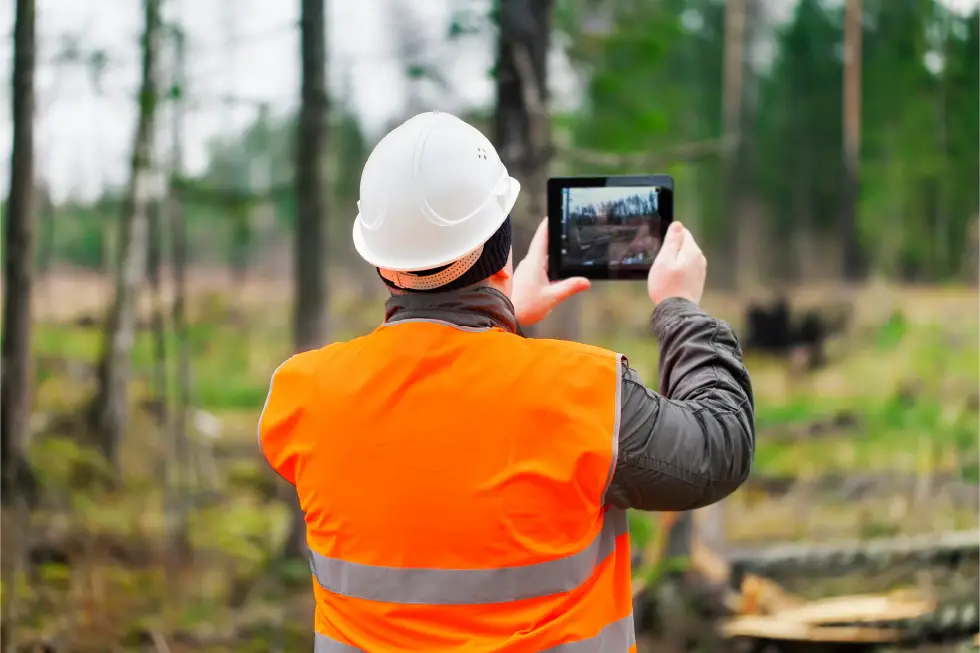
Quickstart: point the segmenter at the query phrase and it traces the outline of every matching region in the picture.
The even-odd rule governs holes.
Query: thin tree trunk
[[[327,123],[325,0],[301,0],[301,59],[302,63],[301,104],[298,128],[296,156],[296,187],[298,210],[295,238],[294,349],[299,352],[322,346],[327,333],[328,308],[325,263],[327,247],[325,226],[326,212],[323,190],[326,179],[323,168]],[[286,555],[306,556],[305,522],[299,506],[294,504],[292,524],[286,545]]]
[[[251,247],[253,238],[251,221],[252,201],[237,202],[231,207],[233,224],[231,236],[232,240],[231,264],[232,280],[239,292],[244,291],[248,278],[248,267],[251,256]],[[250,195],[252,190],[246,191]]]
[[[172,558],[174,565],[192,553],[188,544],[186,511],[189,473],[191,468],[186,425],[191,397],[191,375],[186,308],[187,286],[186,275],[188,248],[182,200],[178,184],[182,175],[183,149],[184,88],[186,84],[186,45],[183,31],[178,27],[173,30],[176,73],[174,83],[179,92],[173,106],[171,180],[168,207],[171,247],[171,260],[174,288],[174,295],[171,310],[171,323],[174,331],[177,363],[176,396],[168,450],[172,455],[170,481],[173,485],[171,501],[167,508],[168,549],[180,553]]]
[[[35,0],[17,0],[14,38],[14,65],[12,85],[12,114],[14,127],[10,183],[7,208],[4,310],[3,314],[2,383],[0,387],[0,444],[4,499],[12,499],[18,486],[15,482],[19,472],[23,470],[23,448],[28,436],[33,378],[33,363],[31,355],[32,297],[34,277],[33,262],[36,226],[34,176],[34,135],[33,130],[35,103],[34,75],[36,51]]]
[[[5,288],[3,317],[2,378],[0,385],[0,471],[2,490],[5,501],[13,499],[26,480],[25,489],[34,483],[23,458],[23,450],[28,436],[33,378],[33,367],[31,343],[34,239],[35,235],[34,143],[33,125],[35,101],[34,76],[36,49],[35,0],[18,0],[16,7],[12,101],[12,113],[14,129],[6,234]]]
[[[496,108],[494,127],[494,141],[505,167],[522,183],[521,195],[513,214],[515,264],[525,256],[533,232],[546,214],[546,188],[552,147],[548,101],[547,59],[550,46],[552,0],[501,0],[497,49]],[[577,340],[580,333],[580,316],[577,304],[565,302],[541,327],[541,335]]]
[[[845,53],[843,73],[843,118],[844,134],[843,153],[844,187],[839,228],[841,247],[843,276],[846,281],[858,281],[864,274],[864,263],[858,233],[858,216],[860,196],[860,155],[862,39],[862,13],[861,0],[847,0],[845,11]]]
[[[295,238],[295,267],[294,347],[297,352],[321,346],[327,330],[327,294],[325,269],[326,245],[324,186],[323,154],[326,142],[327,117],[325,19],[324,0],[302,0],[301,35],[302,83],[296,154],[296,187],[298,210]]]
[[[152,303],[152,312],[151,325],[153,336],[154,364],[153,379],[153,410],[161,431],[161,439],[165,444],[169,439],[169,411],[167,362],[167,327],[165,315],[165,302],[162,285],[162,268],[164,253],[162,214],[162,207],[159,201],[153,201],[148,208],[148,255],[147,276],[150,287]]]
[[[934,243],[932,273],[935,278],[945,278],[951,273],[955,273],[950,254],[951,241],[949,236],[951,229],[949,191],[951,186],[949,174],[950,146],[948,117],[949,95],[949,73],[947,65],[942,72],[938,81],[936,112],[938,125],[937,138],[940,155],[940,167],[941,173],[938,180],[938,195],[936,203],[936,215],[933,232]],[[944,6],[938,5],[933,9],[940,14],[941,36],[940,54],[944,62],[948,62],[948,47],[950,36],[950,12]]]
[[[109,462],[118,466],[118,448],[124,436],[128,410],[128,386],[131,374],[131,355],[136,333],[138,291],[145,271],[148,221],[147,211],[154,191],[152,166],[154,121],[157,98],[156,82],[160,17],[160,0],[144,0],[145,21],[143,38],[142,77],[139,99],[139,114],[132,155],[130,184],[120,218],[117,254],[115,265],[115,295],[106,323],[104,347],[99,369],[99,388],[92,407],[92,418],[99,447]]]
[[[714,277],[719,286],[727,290],[735,290],[737,286],[737,265],[736,232],[737,208],[740,204],[741,196],[738,168],[738,152],[740,148],[742,119],[746,0],[729,0],[726,5],[724,33],[723,88],[723,111],[722,122],[724,135],[729,145],[723,156],[723,212],[721,216],[719,256],[718,266],[713,266],[717,273]]]
[[[164,507],[168,537],[167,556],[170,574],[177,572],[181,540],[175,536],[181,529],[179,488],[177,480],[182,462],[175,449],[168,368],[167,325],[166,305],[162,285],[162,271],[165,252],[164,243],[166,236],[162,202],[154,200],[149,207],[148,254],[148,273],[152,302],[152,326],[154,358],[152,409],[157,422],[161,449],[164,454],[160,463],[159,471],[164,491]]]

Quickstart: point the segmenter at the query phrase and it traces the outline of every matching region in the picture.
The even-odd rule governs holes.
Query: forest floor
[[[63,274],[40,285],[36,315],[37,392],[30,455],[43,490],[40,506],[31,514],[5,508],[0,536],[3,550],[3,627],[22,644],[46,641],[58,651],[310,651],[312,610],[307,563],[278,559],[290,515],[275,476],[260,460],[255,445],[255,427],[273,369],[290,354],[288,288],[280,283],[254,281],[238,289],[218,274],[196,277],[189,336],[193,376],[192,448],[182,472],[190,488],[181,494],[180,509],[187,514],[188,549],[179,551],[167,544],[163,478],[177,466],[168,460],[152,401],[154,361],[151,333],[142,328],[136,344],[131,429],[122,451],[122,479],[116,482],[97,455],[79,445],[80,415],[94,387],[93,364],[102,346],[98,322],[107,293],[103,279]],[[846,304],[851,307],[851,327],[828,345],[829,364],[809,373],[782,359],[746,354],[757,406],[758,445],[753,481],[723,504],[725,541],[733,547],[761,546],[780,541],[826,541],[977,528],[978,524],[978,432],[980,428],[980,302],[976,288],[899,288],[884,285],[854,289],[815,286],[792,293],[793,305]],[[647,313],[641,291],[626,285],[610,285],[582,300],[584,340],[623,351],[648,382],[656,382],[657,346],[646,332]],[[383,318],[379,299],[365,299],[358,285],[332,294],[332,337],[345,338],[369,331]],[[740,326],[745,298],[710,296],[705,307]],[[650,520],[634,520],[638,545],[655,530]]]

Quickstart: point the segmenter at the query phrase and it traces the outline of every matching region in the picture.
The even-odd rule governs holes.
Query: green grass
[[[966,315],[954,324],[918,319],[915,323],[895,315],[856,342],[848,342],[829,367],[806,377],[795,378],[778,362],[750,357],[747,362],[756,393],[756,419],[759,431],[757,469],[793,473],[804,461],[807,466],[865,468],[903,466],[905,457],[921,448],[921,439],[928,438],[935,447],[965,452],[976,450],[978,419],[976,396],[980,381],[980,326],[975,315]],[[259,411],[266,395],[270,374],[289,354],[289,329],[255,320],[246,328],[226,320],[193,323],[187,332],[192,369],[192,399],[195,406],[218,413]],[[102,346],[100,329],[60,324],[41,324],[35,330],[35,349],[39,358],[38,380],[43,384],[56,381],[62,370],[44,362],[59,359],[94,365]],[[790,445],[766,439],[765,434],[827,418],[844,411],[858,415],[858,427],[838,437],[818,437]],[[609,339],[596,343],[624,352],[649,385],[656,387],[658,353],[654,340],[634,338]],[[149,331],[139,332],[133,353],[135,376],[148,382],[153,373],[154,343]],[[176,350],[172,334],[165,343],[170,353]],[[170,364],[171,380],[176,365]]]
[[[808,375],[792,374],[783,362],[750,356],[747,361],[755,391],[757,432],[756,472],[806,477],[830,472],[867,471],[921,472],[931,470],[959,473],[965,480],[976,480],[980,472],[977,465],[979,421],[976,397],[980,381],[980,321],[966,313],[961,320],[891,317],[831,347],[832,362],[825,368]],[[290,333],[281,316],[263,320],[252,317],[246,329],[239,320],[226,320],[219,307],[204,321],[190,325],[188,336],[192,370],[192,404],[224,418],[226,437],[252,440],[256,417],[264,401],[271,373],[289,354]],[[42,324],[35,329],[35,345],[39,360],[40,397],[47,402],[55,394],[68,392],[59,369],[43,362],[55,358],[93,365],[102,347],[100,330],[60,324]],[[656,387],[658,352],[653,338],[610,337],[595,343],[625,353],[647,383]],[[135,372],[144,393],[153,373],[154,345],[150,332],[139,332],[133,354]],[[844,411],[857,417],[856,425],[845,430],[786,441],[781,434],[804,429],[815,421],[831,420]],[[648,541],[657,530],[641,517],[635,517],[633,532],[639,544]],[[177,345],[171,335],[166,344],[172,353]]]
[[[279,343],[272,335],[262,331],[212,324],[194,324],[188,330],[188,349],[192,364],[192,401],[197,407],[212,411],[260,409],[268,391],[269,375],[289,353],[288,335]],[[94,366],[102,349],[102,333],[96,328],[80,328],[64,324],[38,325],[35,331],[35,350],[41,363],[38,370],[39,384],[52,380],[58,374],[44,365],[43,361],[55,358]],[[155,343],[151,333],[141,330],[136,339],[133,354],[134,371],[137,377],[150,378],[153,372]],[[171,354],[176,351],[177,341],[171,333],[164,344]],[[169,373],[172,382],[175,377],[175,364],[171,361]]]

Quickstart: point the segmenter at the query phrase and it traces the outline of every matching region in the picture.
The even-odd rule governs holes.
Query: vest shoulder
[[[575,357],[579,359],[587,359],[599,362],[613,362],[618,364],[623,357],[621,354],[604,348],[592,345],[570,341],[546,339],[528,339],[527,342],[533,347],[551,354],[564,357]]]
[[[287,379],[297,380],[309,378],[316,374],[323,362],[336,347],[342,343],[332,343],[322,347],[294,354],[284,361],[273,373],[274,380]]]

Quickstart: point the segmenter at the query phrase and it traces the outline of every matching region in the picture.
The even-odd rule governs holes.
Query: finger
[[[554,283],[549,286],[547,290],[548,294],[556,304],[574,295],[589,289],[591,287],[591,283],[589,279],[582,277],[572,277]]]
[[[683,244],[686,230],[680,222],[673,222],[670,226],[664,239],[658,256],[676,256]]]
[[[678,257],[687,260],[696,260],[704,256],[703,255],[702,251],[691,233],[685,229],[685,237],[680,250]]]
[[[685,235],[684,242],[684,247],[700,249],[695,238],[690,230],[684,228]]]
[[[678,250],[682,244],[687,231],[681,222],[673,222],[669,228],[664,241],[664,247],[669,249]]]
[[[547,255],[548,243],[548,219],[546,216],[538,226],[529,245],[528,256],[533,256],[537,258],[542,258]]]

